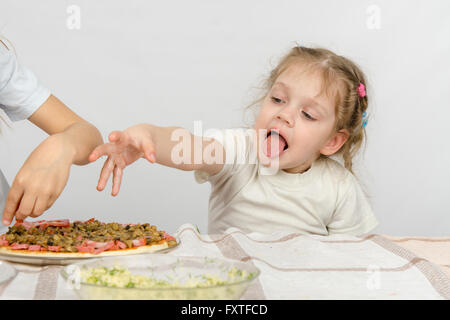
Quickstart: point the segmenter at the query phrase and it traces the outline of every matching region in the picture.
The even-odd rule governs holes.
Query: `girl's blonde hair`
[[[322,48],[310,48],[302,46],[295,46],[283,57],[275,68],[270,73],[269,77],[263,81],[263,95],[246,107],[246,110],[255,105],[259,106],[265,98],[278,77],[287,69],[292,65],[301,63],[307,68],[318,73],[322,79],[322,89],[320,94],[324,92],[328,95],[334,97],[335,105],[335,115],[336,119],[333,129],[335,133],[342,129],[348,129],[349,136],[345,143],[335,155],[342,155],[344,161],[344,165],[353,175],[352,164],[352,160],[362,145],[363,141],[367,140],[362,118],[363,114],[368,109],[368,99],[367,94],[362,98],[358,92],[358,87],[362,84],[367,88],[365,76],[358,66],[347,58],[338,55],[329,50]],[[321,154],[320,158],[326,158],[327,156]]]

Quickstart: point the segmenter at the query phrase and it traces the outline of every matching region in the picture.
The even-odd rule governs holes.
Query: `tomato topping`
[[[125,243],[118,240],[117,239],[116,243],[119,249],[126,249],[127,247],[127,245]]]
[[[77,246],[75,246],[78,251],[81,252],[89,253],[93,253],[94,249],[93,247]]]
[[[16,250],[24,250],[28,249],[29,245],[28,244],[24,244],[14,243],[11,245],[11,249]]]
[[[104,251],[111,249],[114,245],[114,241],[110,241],[108,242],[103,245],[97,248],[93,251],[94,254],[98,254]]]
[[[29,251],[39,251],[41,250],[41,246],[39,245],[30,245],[28,248]]]
[[[27,221],[19,220],[20,221],[16,222],[14,226],[18,226],[23,225],[23,228],[24,226],[26,230],[27,230],[32,227],[33,227],[33,223]]]
[[[135,248],[136,247],[144,246],[146,243],[146,242],[145,238],[140,238],[142,239],[138,239],[132,240],[132,243]]]
[[[95,248],[97,247],[97,242],[92,240],[83,240],[85,241],[81,244],[84,246]]]
[[[115,246],[115,242],[113,241],[108,241],[106,246],[104,247],[106,251],[107,250],[111,249]]]
[[[70,223],[69,219],[63,219],[61,220],[57,220],[47,221],[47,222],[50,226],[61,227],[70,227]]]

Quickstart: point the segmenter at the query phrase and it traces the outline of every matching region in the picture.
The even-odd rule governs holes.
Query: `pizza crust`
[[[19,250],[14,250],[9,247],[0,247],[0,253],[5,254],[19,256],[33,257],[48,258],[89,258],[111,256],[129,255],[134,254],[149,253],[163,250],[164,249],[169,248],[167,241],[162,241],[157,244],[141,246],[140,247],[123,249],[119,250],[105,251],[98,254],[85,253],[79,252],[61,252],[41,251]]]

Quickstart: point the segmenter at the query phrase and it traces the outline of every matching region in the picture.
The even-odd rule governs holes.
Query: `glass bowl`
[[[66,266],[61,272],[68,285],[73,288],[81,299],[108,300],[124,300],[131,299],[135,300],[148,299],[191,300],[209,300],[213,299],[226,300],[239,299],[254,280],[258,278],[260,273],[259,269],[248,263],[235,260],[207,257],[177,256],[165,254],[144,254],[140,255],[99,258]]]

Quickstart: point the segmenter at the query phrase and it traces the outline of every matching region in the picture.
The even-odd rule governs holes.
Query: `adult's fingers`
[[[108,157],[104,164],[100,174],[100,176],[97,187],[97,190],[100,191],[104,190],[104,189],[111,174],[114,168],[114,163],[110,156]]]
[[[113,181],[112,196],[116,196],[119,192],[123,174],[123,169],[117,166],[114,167],[113,176]]]
[[[2,223],[5,225],[10,225],[11,222],[20,203],[23,195],[24,191],[21,187],[16,187],[13,182],[13,185],[10,190],[7,197],[4,210],[3,213]]]
[[[34,208],[31,214],[29,215],[32,217],[37,217],[43,214],[45,210],[50,207],[50,197],[45,195],[40,195],[42,196],[38,196],[37,200],[36,200]]]
[[[24,194],[22,198],[19,206],[16,212],[15,213],[16,219],[24,220],[25,219],[32,213],[34,208],[35,204],[37,198],[35,194],[28,192],[24,192]]]

